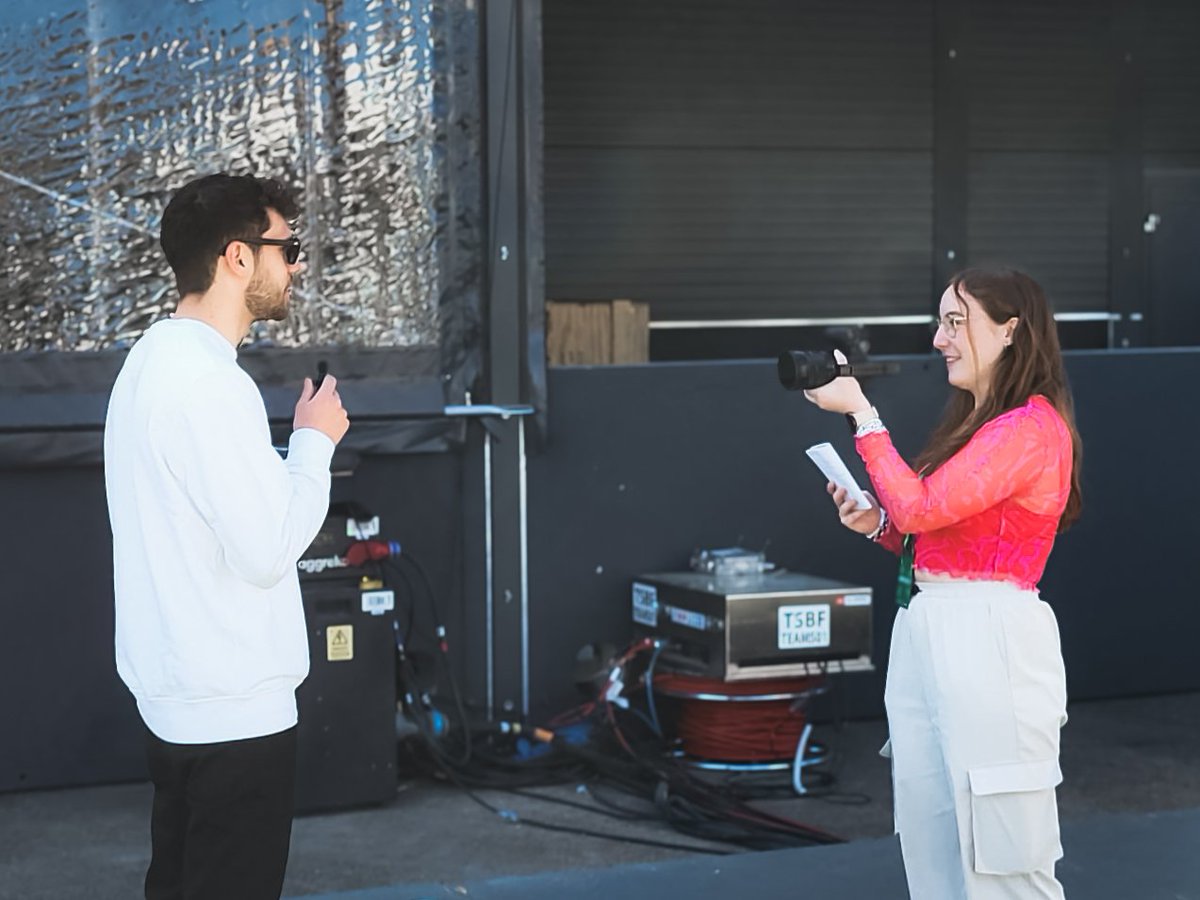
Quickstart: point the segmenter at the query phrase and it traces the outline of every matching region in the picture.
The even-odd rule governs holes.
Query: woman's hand
[[[837,507],[840,521],[844,526],[857,533],[864,535],[869,535],[877,529],[881,520],[881,514],[879,504],[869,492],[863,491],[870,504],[870,509],[862,510],[857,508],[856,501],[848,496],[846,489],[829,482],[826,487]]]
[[[846,414],[860,412],[869,409],[871,405],[865,396],[857,379],[852,376],[842,376],[821,387],[804,391],[805,397],[820,408],[828,411]],[[840,364],[844,364],[848,361],[841,351],[834,350],[834,358]]]

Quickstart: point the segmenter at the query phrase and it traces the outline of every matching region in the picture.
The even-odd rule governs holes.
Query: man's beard
[[[260,277],[256,274],[248,285],[245,297],[245,304],[254,321],[282,321],[287,317],[288,311],[287,290],[290,284],[290,279],[281,287],[275,287],[266,281],[266,277]]]

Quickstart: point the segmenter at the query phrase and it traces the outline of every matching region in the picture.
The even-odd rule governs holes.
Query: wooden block
[[[612,327],[610,306],[606,303],[583,303],[549,302],[547,306],[547,357],[549,365],[583,365],[606,364],[612,360]]]
[[[547,361],[549,365],[597,365],[615,363],[647,363],[649,356],[649,304],[628,300],[610,301],[582,302],[548,301],[546,305],[546,337]]]
[[[649,308],[647,303],[623,299],[612,301],[612,354],[611,361],[616,364],[644,363],[649,361]]]

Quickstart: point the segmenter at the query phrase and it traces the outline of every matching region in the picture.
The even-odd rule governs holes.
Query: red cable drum
[[[673,698],[678,705],[678,734],[685,753],[699,759],[732,762],[755,762],[792,759],[804,727],[806,699],[814,693],[821,679],[813,677],[729,683],[716,679],[662,672],[654,677],[654,692]]]

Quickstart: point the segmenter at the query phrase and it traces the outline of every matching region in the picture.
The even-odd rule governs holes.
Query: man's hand
[[[294,430],[305,428],[313,428],[327,435],[336,445],[349,429],[349,419],[336,390],[337,380],[333,375],[325,375],[320,388],[315,390],[311,378],[305,378],[300,398],[296,406],[293,424]]]
[[[868,492],[864,492],[870,504],[870,508],[865,510],[858,509],[855,500],[849,497],[845,489],[830,482],[826,486],[838,509],[839,519],[844,526],[857,533],[864,535],[869,535],[877,529],[880,522],[881,513],[878,503],[874,497]]]

